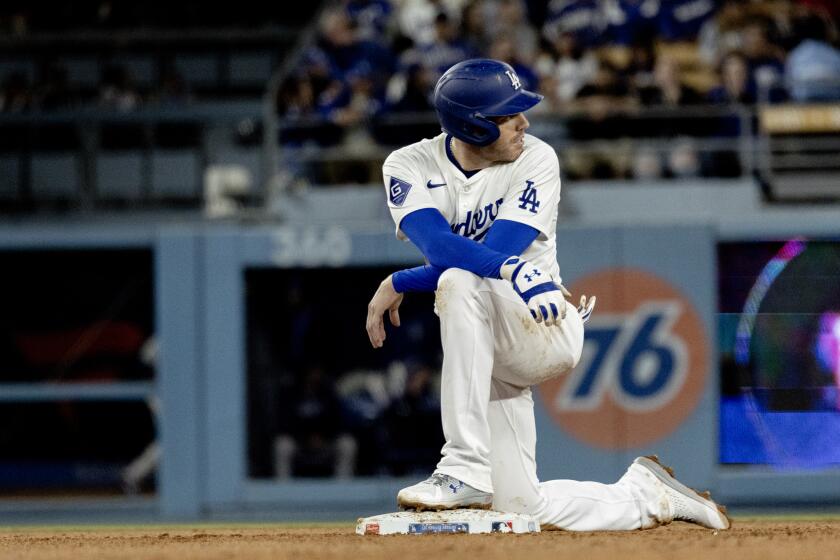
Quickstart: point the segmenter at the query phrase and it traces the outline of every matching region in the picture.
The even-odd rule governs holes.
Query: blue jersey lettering
[[[453,233],[472,239],[474,235],[486,225],[491,224],[495,220],[499,213],[499,208],[503,202],[502,197],[493,203],[489,203],[482,208],[479,208],[474,211],[468,211],[464,221],[451,225],[451,229]],[[484,232],[475,237],[476,240],[480,239],[484,233]]]

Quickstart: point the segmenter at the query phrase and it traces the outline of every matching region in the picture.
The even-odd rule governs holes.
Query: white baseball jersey
[[[383,174],[390,210],[397,227],[397,238],[406,239],[399,226],[403,218],[410,213],[423,208],[437,208],[449,223],[454,233],[481,242],[495,220],[502,219],[524,223],[538,230],[539,234],[522,256],[550,274],[560,282],[559,269],[556,259],[556,221],[561,187],[558,158],[550,146],[537,138],[526,134],[523,153],[513,162],[493,165],[477,172],[468,179],[453,161],[447,143],[452,139],[444,133],[430,139],[426,139],[395,151],[387,158],[383,166]]]

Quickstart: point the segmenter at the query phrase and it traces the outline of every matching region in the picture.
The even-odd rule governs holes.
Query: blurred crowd
[[[306,51],[282,89],[277,108],[286,119],[287,133],[283,139],[288,146],[349,144],[357,149],[363,139],[374,145],[397,145],[418,139],[418,130],[403,126],[415,113],[432,111],[431,96],[436,79],[451,65],[466,58],[484,56],[504,60],[515,68],[525,87],[542,93],[546,98],[531,113],[566,116],[562,130],[540,130],[542,138],[552,141],[554,136],[579,141],[656,135],[664,139],[679,134],[690,136],[736,136],[741,126],[730,119],[703,123],[703,106],[753,105],[758,102],[840,100],[840,53],[838,49],[837,2],[810,0],[553,0],[547,3],[523,0],[345,0],[321,15],[317,44]],[[664,168],[652,158],[633,156],[633,161],[602,166],[592,160],[577,166],[574,154],[567,154],[566,171],[584,177],[702,175],[705,165],[687,140]],[[677,109],[687,118],[701,108],[694,121],[629,121],[623,118],[647,107]],[[719,175],[738,174],[737,166],[719,160],[713,163]],[[381,125],[389,121],[399,123],[402,136]],[[423,128],[423,135],[435,134],[435,126]]]
[[[124,113],[131,112],[144,107],[179,107],[191,103],[193,96],[189,87],[179,72],[171,65],[165,67],[158,83],[154,87],[146,88],[138,86],[129,68],[118,63],[103,65],[99,83],[94,88],[76,87],[69,83],[67,69],[53,61],[47,61],[39,66],[34,80],[30,80],[25,72],[15,71],[8,74],[0,85],[0,113],[12,114],[74,110],[83,107],[95,107],[103,110]]]
[[[466,58],[484,56],[505,60],[515,68],[525,88],[541,92],[546,99],[533,110],[534,133],[560,149],[565,177],[573,179],[718,177],[741,176],[746,168],[737,150],[738,139],[755,132],[755,121],[740,108],[761,103],[840,100],[839,3],[823,0],[330,0],[314,20],[315,7],[283,9],[246,2],[245,15],[223,20],[224,4],[211,1],[203,12],[193,1],[179,5],[176,21],[199,25],[252,29],[283,25],[315,23],[317,38],[301,51],[277,95],[277,111],[281,118],[280,142],[287,148],[313,148],[308,158],[289,151],[282,163],[290,184],[376,183],[382,148],[406,144],[438,133],[430,98],[437,78],[451,65]],[[67,71],[55,60],[41,58],[34,72],[11,71],[0,78],[0,114],[71,109],[82,106],[127,113],[141,107],[178,107],[204,99],[202,92],[162,58],[153,81],[139,86],[130,66],[116,56],[104,56],[99,67],[99,85],[81,89],[68,82]],[[78,8],[66,17],[68,27],[112,30],[170,28],[176,24],[159,22],[164,4],[92,0],[68,5]],[[12,3],[0,9],[0,28],[13,37],[57,28],[59,21],[44,20],[43,12],[24,3]],[[720,138],[731,143],[728,149],[717,149]],[[338,146],[339,154],[322,150]]]
[[[762,91],[772,100],[840,99],[840,86],[820,82],[840,77],[840,53],[837,49],[836,3],[811,0],[551,0],[546,6],[523,0],[345,0],[322,15],[317,45],[306,52],[282,91],[280,111],[290,117],[321,116],[343,127],[384,113],[429,111],[431,90],[438,77],[451,65],[466,58],[483,56],[503,60],[514,66],[524,86],[547,96],[539,111],[552,112],[603,105],[617,107],[737,103],[754,104]]]
[[[771,101],[840,98],[840,88],[829,80],[840,79],[837,20],[838,4],[829,0],[447,0],[337,0],[324,10],[318,22],[318,41],[302,55],[278,98],[280,114],[290,118],[317,118],[345,127],[385,114],[429,111],[431,90],[438,77],[451,65],[466,58],[484,56],[505,60],[516,69],[524,86],[547,96],[537,110],[546,113],[642,106],[754,103],[764,91]],[[103,66],[97,92],[76,91],[67,84],[67,71],[53,60],[44,60],[33,76],[13,71],[0,78],[0,112],[18,112],[30,109],[52,110],[96,99],[101,105],[129,109],[145,101],[190,99],[189,87],[177,73],[167,65],[153,91],[139,91],[128,68],[115,60]],[[64,29],[152,29],[169,25],[157,21],[158,5],[101,1],[76,3],[63,20]],[[59,27],[55,10],[37,10],[35,5],[9,3],[0,13],[1,34],[12,37]],[[250,21],[212,19],[213,9],[200,10],[189,1],[175,11],[193,25],[233,25]],[[273,10],[257,10],[265,26],[276,20]]]

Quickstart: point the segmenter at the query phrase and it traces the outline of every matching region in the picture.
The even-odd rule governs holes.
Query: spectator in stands
[[[663,178],[664,174],[663,162],[659,153],[651,146],[641,144],[636,149],[633,155],[632,166],[632,177],[637,180],[651,180]]]
[[[403,145],[415,142],[419,139],[433,136],[441,131],[437,120],[428,115],[434,110],[431,98],[435,83],[431,77],[431,72],[419,63],[413,63],[395,74],[388,86],[388,96],[384,115],[412,113],[406,120],[393,120],[383,119],[374,123],[373,134],[380,145]]]
[[[457,62],[479,56],[458,34],[458,29],[447,14],[441,11],[435,18],[435,38],[432,43],[418,46],[405,53],[403,57],[405,64],[420,63],[431,73],[432,80],[436,82],[440,75]]]
[[[399,4],[398,22],[401,33],[412,40],[414,46],[424,46],[433,43],[437,36],[436,23],[438,15],[443,13],[452,21],[457,22],[464,2],[463,0],[404,0]]]
[[[375,88],[383,87],[395,69],[395,60],[391,52],[379,42],[360,38],[354,23],[343,10],[330,10],[325,13],[320,22],[320,37],[317,50],[321,53],[309,57],[320,57],[328,67],[331,78],[341,81],[345,80],[347,72],[358,69],[362,64],[367,64],[370,69],[368,76],[373,82]]]
[[[658,16],[658,36],[665,41],[689,41],[695,39],[704,23],[713,17],[720,4],[720,0],[670,0],[662,3]]]
[[[594,78],[581,88],[573,105],[582,112],[565,121],[570,139],[585,141],[607,139],[618,139],[626,136],[630,127],[625,112],[635,106],[636,102],[615,68],[606,62],[602,62]],[[616,144],[606,144],[603,146],[585,147],[578,151],[569,150],[565,154],[568,165],[567,172],[570,177],[582,178],[606,179],[625,176],[629,171],[629,161],[625,152]]]
[[[341,87],[327,113],[328,119],[339,126],[349,128],[369,122],[382,108],[384,102],[378,95],[375,87],[373,69],[366,61],[363,61],[346,73],[346,82]]]
[[[599,61],[592,51],[585,50],[578,40],[577,35],[571,32],[562,32],[557,37],[554,43],[558,56],[556,61],[551,58],[550,53],[545,53],[541,56],[536,65],[542,78],[551,80],[543,89],[545,91],[550,83],[554,85],[554,91],[548,92],[550,98],[554,93],[561,102],[568,102],[575,98],[582,87],[594,79],[598,71]]]
[[[277,106],[278,113],[281,117],[280,142],[288,146],[298,146],[315,145],[323,147],[337,145],[344,135],[343,129],[330,122],[330,113],[335,109],[349,103],[349,86],[332,75],[329,62],[325,54],[319,48],[306,50],[297,70],[282,84],[278,93]],[[293,158],[284,163],[289,170],[306,168],[305,163]]]
[[[495,5],[495,16],[489,19],[488,27],[490,38],[504,37],[510,40],[514,46],[517,59],[525,64],[532,64],[536,55],[539,37],[533,26],[526,19],[526,8],[522,0],[499,0]]]
[[[490,29],[491,24],[492,10],[489,9],[490,3],[483,0],[471,0],[464,8],[461,14],[461,35],[472,50],[478,53],[487,53],[493,35]]]
[[[117,65],[110,65],[105,68],[99,88],[99,104],[101,108],[124,112],[134,111],[140,107],[142,101],[139,93],[135,88],[129,71],[124,67]]]
[[[717,105],[752,105],[756,103],[756,88],[750,76],[746,57],[739,51],[733,51],[724,56],[719,66],[720,84],[709,91],[707,98],[708,102]],[[703,168],[705,176],[726,177],[737,177],[743,174],[740,155],[734,150],[717,150],[708,152],[704,156]],[[709,125],[713,127],[714,136],[735,139],[742,133],[743,121],[734,111],[731,115],[709,120]]]
[[[697,148],[693,139],[684,135],[683,137],[675,138],[667,153],[667,168],[670,177],[681,179],[699,177],[701,168],[700,159]]]
[[[440,12],[435,19],[435,38],[432,44],[426,47],[421,47],[422,58],[427,68],[433,71],[433,76],[435,80],[450,67],[456,63],[468,58],[480,56],[479,52],[472,47],[460,34],[458,20],[449,16],[444,12]]]
[[[755,85],[752,81],[746,57],[739,51],[734,51],[727,54],[721,62],[719,71],[721,79],[721,84],[710,91],[708,95],[709,102],[716,104],[741,104],[750,105],[756,103],[756,94]]]
[[[793,20],[794,36],[798,44],[788,55],[785,68],[786,84],[791,98],[796,101],[821,101],[840,100],[840,50],[833,48],[829,42],[829,27],[825,20],[815,13],[805,11]]]
[[[353,477],[357,446],[354,438],[342,432],[340,403],[333,382],[319,366],[310,366],[300,378],[295,390],[285,396],[281,408],[285,417],[281,420],[281,430],[275,439],[275,475],[282,480],[293,476],[335,476],[341,478]]]
[[[570,33],[576,37],[578,45],[585,50],[600,45],[604,39],[607,22],[598,0],[552,0],[549,4],[548,10],[542,32],[543,36],[551,43],[555,43],[561,34]]]
[[[604,12],[608,27],[607,32],[610,44],[629,46],[644,41],[649,41],[657,32],[658,17],[661,5],[660,0],[608,0],[604,5]]]
[[[283,85],[278,102],[278,114],[291,119],[298,119],[311,117],[317,114],[321,98],[327,90],[334,90],[341,87],[341,81],[334,76],[331,61],[324,51],[318,48],[310,48],[305,51],[302,57],[297,69]]]
[[[718,66],[725,53],[743,48],[741,29],[747,24],[750,3],[746,0],[725,0],[722,6],[715,16],[704,23],[700,30],[698,38],[699,53],[702,61],[709,65]]]
[[[6,77],[0,90],[0,113],[20,113],[28,111],[31,107],[32,100],[30,88],[26,76],[23,72],[13,72]]]
[[[594,77],[579,90],[576,97],[578,101],[577,105],[584,108],[595,120],[599,120],[614,112],[623,110],[635,105],[635,101],[617,70],[609,63],[601,62]],[[611,134],[606,137],[616,137]]]
[[[315,113],[315,102],[316,98],[315,89],[310,76],[306,73],[302,73],[294,76],[290,79],[284,82],[280,89],[279,96],[279,113],[288,119],[299,119],[313,116]]]
[[[664,149],[665,167],[668,175],[674,177],[693,177],[699,173],[699,157],[692,143],[687,137],[698,133],[704,127],[695,115],[683,116],[676,108],[703,103],[704,99],[697,91],[682,82],[680,75],[680,69],[677,60],[663,53],[656,61],[654,72],[653,87],[639,89],[641,103],[646,105],[663,107],[673,109],[668,117],[653,117],[636,122],[641,136],[657,137],[668,140],[668,146]]]
[[[435,83],[432,79],[430,71],[420,64],[414,63],[393,77],[389,87],[388,112],[423,112],[432,111],[433,107],[430,97]]]
[[[656,105],[673,107],[700,104],[704,99],[697,91],[683,83],[680,76],[680,69],[676,59],[666,55],[661,55],[656,61],[652,87],[643,88],[639,91],[641,102],[646,105]]]
[[[356,28],[359,39],[367,41],[381,41],[388,29],[393,10],[390,2],[386,0],[343,0],[344,9]]]
[[[656,62],[656,56],[652,40],[642,40],[629,46],[628,61],[626,66],[621,69],[621,72],[630,89],[634,92],[636,96],[641,98],[641,91],[645,89],[654,87],[654,73]]]
[[[699,176],[701,171],[701,159],[697,149],[691,138],[684,136],[671,139],[667,148],[663,150],[641,143],[636,148],[632,157],[632,175],[634,179],[647,180],[665,178],[693,178]]]
[[[756,86],[759,94],[763,92],[768,100],[775,101],[779,99],[784,71],[783,59],[785,54],[779,45],[772,43],[769,37],[773,23],[766,18],[754,17],[749,20],[742,31],[743,54],[746,58],[751,79]]]

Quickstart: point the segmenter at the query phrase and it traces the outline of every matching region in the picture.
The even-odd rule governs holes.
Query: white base
[[[493,533],[531,533],[540,531],[539,525],[530,515],[471,509],[458,509],[438,512],[424,512],[404,511],[357,519],[356,533],[360,535],[419,534],[442,533],[466,533],[470,534]]]

